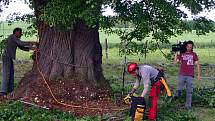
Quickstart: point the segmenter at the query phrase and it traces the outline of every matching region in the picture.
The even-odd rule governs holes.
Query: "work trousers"
[[[6,94],[12,92],[14,89],[14,70],[13,59],[12,59],[8,57],[3,56],[2,61],[3,59],[3,66],[2,71],[3,75],[2,76],[1,91],[2,94]]]
[[[149,108],[150,106],[149,111],[149,115],[148,119],[151,120],[156,120],[157,118],[157,114],[158,110],[157,103],[160,92],[160,91],[162,84],[160,81],[158,81],[153,84],[149,94]]]

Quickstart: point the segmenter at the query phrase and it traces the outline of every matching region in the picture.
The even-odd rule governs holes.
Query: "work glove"
[[[123,99],[124,101],[124,103],[130,105],[131,103],[131,97],[133,96],[137,97],[137,94],[135,93],[130,93]]]
[[[124,99],[123,99],[125,104],[130,105],[131,103],[131,97],[129,93]]]

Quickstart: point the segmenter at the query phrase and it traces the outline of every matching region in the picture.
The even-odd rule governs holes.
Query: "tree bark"
[[[73,25],[73,29],[69,30],[59,30],[54,27],[50,27],[43,22],[40,22],[39,27],[39,46],[40,56],[38,57],[38,61],[39,65],[33,66],[33,70],[38,70],[35,68],[39,67],[39,68],[45,76],[47,78],[51,77],[52,81],[62,77],[70,78],[74,76],[78,77],[81,81],[86,80],[86,82],[81,83],[88,83],[95,84],[95,86],[100,86],[109,88],[109,84],[105,80],[103,75],[101,66],[102,62],[102,49],[101,45],[99,41],[99,35],[98,28],[92,28],[87,26],[83,21],[79,20],[78,22]]]

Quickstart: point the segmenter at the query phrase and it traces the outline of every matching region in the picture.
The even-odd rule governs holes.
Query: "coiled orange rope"
[[[114,107],[110,109],[101,108],[97,108],[84,106],[76,105],[68,104],[61,102],[56,98],[51,89],[49,84],[47,82],[43,74],[39,68],[38,55],[39,50],[37,49],[34,50],[36,54],[36,59],[35,59],[37,66],[38,71],[42,78],[47,88],[55,102],[57,102],[59,104],[67,107],[78,108],[93,110],[97,110],[104,111],[104,110],[109,111],[107,110],[112,111],[122,111],[127,109],[129,108],[116,108]],[[50,78],[49,79],[50,81]]]

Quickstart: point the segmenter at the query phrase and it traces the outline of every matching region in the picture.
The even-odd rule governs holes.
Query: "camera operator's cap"
[[[128,66],[127,71],[131,74],[135,73],[136,70],[138,66],[137,63],[130,63]]]

